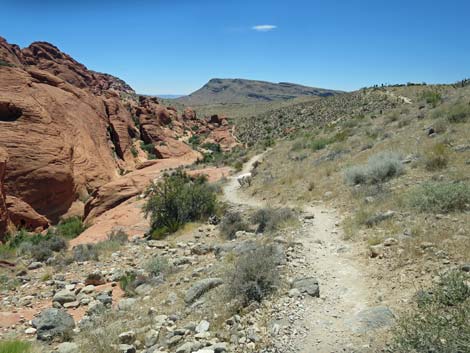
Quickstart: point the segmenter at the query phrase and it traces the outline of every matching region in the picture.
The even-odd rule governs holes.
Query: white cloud
[[[254,30],[260,32],[266,32],[271,31],[277,28],[277,26],[275,25],[256,25],[251,28]]]

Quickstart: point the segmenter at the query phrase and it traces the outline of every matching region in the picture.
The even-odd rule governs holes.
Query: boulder
[[[32,320],[32,326],[37,329],[37,337],[39,340],[48,341],[57,338],[59,339],[67,337],[71,332],[75,326],[75,323],[71,315],[65,311],[58,309],[54,308],[50,308],[41,312],[38,317]]]
[[[292,284],[292,288],[296,289],[301,293],[306,293],[309,295],[313,297],[320,297],[320,292],[318,280],[312,277],[305,277],[307,278],[296,279]]]
[[[18,198],[13,196],[6,196],[6,204],[8,212],[10,219],[14,225],[18,228],[25,228],[32,231],[41,231],[47,229],[49,226],[49,220],[45,217],[36,212],[32,207],[25,202]]]
[[[197,299],[199,298],[208,291],[222,284],[223,283],[222,279],[218,278],[207,278],[196,282],[187,291],[184,299],[187,304],[191,304]]]
[[[64,304],[70,302],[74,302],[76,299],[76,295],[72,292],[66,289],[65,289],[56,293],[53,298],[53,302],[57,302],[63,305]]]
[[[79,348],[77,344],[72,342],[64,342],[60,344],[59,344],[57,348],[57,352],[60,353],[78,353],[80,352]]]
[[[355,332],[362,333],[368,332],[372,330],[388,327],[392,325],[395,319],[393,312],[387,307],[383,306],[378,306],[365,309],[361,311],[356,315],[351,323]]]

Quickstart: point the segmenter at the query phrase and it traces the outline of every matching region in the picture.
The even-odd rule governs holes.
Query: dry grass
[[[367,115],[346,124],[352,137],[347,137],[345,141],[335,142],[318,151],[304,148],[307,133],[278,143],[266,156],[250,188],[251,192],[273,204],[280,203],[302,204],[322,200],[340,207],[348,216],[343,223],[346,237],[367,243],[375,243],[387,237],[400,235],[413,229],[416,235],[403,245],[405,249],[401,256],[421,257],[423,252],[416,250],[420,243],[427,241],[435,242],[437,248],[445,251],[459,261],[470,261],[469,245],[470,233],[468,229],[469,214],[461,212],[437,220],[431,213],[420,213],[408,207],[404,199],[416,185],[432,180],[453,181],[468,181],[468,164],[470,152],[455,152],[453,146],[468,145],[469,121],[449,125],[434,138],[428,137],[424,128],[435,125],[435,111],[439,108],[439,114],[446,116],[445,109],[451,109],[454,100],[470,99],[470,88],[456,90],[447,86],[436,87],[446,103],[438,104],[435,109],[428,103],[425,109],[420,109],[423,87],[402,87],[390,89],[393,94],[406,96],[416,103],[403,105],[394,112],[389,112],[376,116]],[[349,166],[365,164],[370,157],[384,151],[400,151],[405,159],[410,158],[412,163],[405,164],[405,174],[385,182],[383,189],[372,187],[351,187],[343,184],[343,170]],[[394,209],[399,215],[370,229],[364,222],[364,218],[368,215]],[[314,130],[309,134],[330,138],[344,129],[342,123]],[[399,128],[400,122],[407,120],[406,128]],[[390,124],[384,129],[385,122]]]

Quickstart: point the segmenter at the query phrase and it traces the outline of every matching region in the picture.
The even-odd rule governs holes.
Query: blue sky
[[[186,94],[200,87],[211,78],[249,78],[276,82],[285,81],[326,88],[352,90],[372,84],[414,82],[452,82],[470,76],[470,1],[396,0],[340,0],[336,1],[296,0],[282,1],[232,0],[110,1],[0,0],[0,36],[23,47],[34,41],[49,41],[91,69],[109,73],[124,79],[140,93],[153,94]]]

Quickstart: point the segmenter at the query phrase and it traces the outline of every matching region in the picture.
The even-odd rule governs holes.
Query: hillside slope
[[[280,101],[287,100],[303,96],[319,96],[324,97],[337,94],[339,91],[310,87],[289,83],[275,83],[260,81],[241,79],[212,79],[200,89],[187,96],[176,99],[176,101],[184,104],[199,105],[237,103],[250,103]]]

